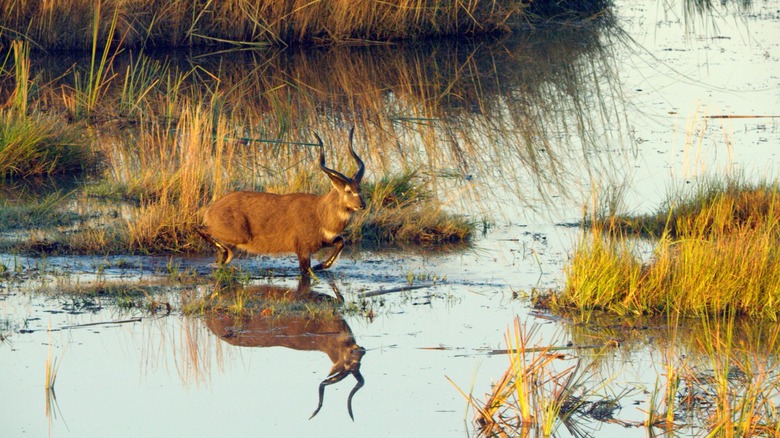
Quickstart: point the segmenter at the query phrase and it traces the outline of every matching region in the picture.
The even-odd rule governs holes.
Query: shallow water
[[[777,118],[706,119],[715,115],[777,116],[780,112],[780,1],[757,2],[746,12],[735,6],[711,15],[686,16],[680,6],[650,0],[641,2],[616,1],[618,28],[599,36],[611,55],[595,85],[610,89],[593,102],[589,138],[559,138],[568,151],[556,165],[565,170],[564,187],[540,194],[529,177],[496,189],[475,210],[502,209],[496,224],[468,250],[451,254],[391,253],[366,250],[346,255],[312,289],[332,296],[332,282],[349,302],[362,302],[361,294],[412,285],[422,288],[367,298],[375,317],[344,316],[357,344],[366,350],[360,369],[366,384],[353,396],[354,422],[348,417],[346,400],[355,382],[351,376],[326,388],[323,409],[309,421],[317,403],[317,387],[330,371],[331,361],[322,351],[302,351],[281,347],[237,347],[217,337],[201,318],[135,309],[121,310],[106,299],[77,300],[56,292],[80,283],[121,281],[126,283],[169,282],[171,267],[207,275],[211,258],[104,257],[30,258],[2,254],[0,262],[25,282],[7,281],[0,284],[0,333],[0,393],[8,397],[0,414],[0,436],[202,436],[206,435],[335,436],[473,436],[472,412],[451,382],[480,399],[508,367],[507,357],[486,352],[504,347],[504,335],[516,315],[529,324],[540,324],[540,344],[564,345],[575,337],[566,322],[532,312],[523,292],[560,286],[567,258],[580,231],[561,224],[577,221],[594,182],[627,186],[626,211],[653,211],[673,185],[684,185],[694,176],[738,168],[751,178],[774,177],[780,132]],[[650,328],[641,340],[597,356],[600,365],[592,380],[609,379],[610,388],[631,388],[615,418],[641,422],[648,407],[649,391],[662,373],[655,337],[663,334]],[[243,257],[237,264],[252,273],[263,267],[288,276],[296,270],[292,258]],[[590,420],[585,431],[596,436],[645,436],[648,431]],[[57,358],[56,403],[48,416],[44,383],[46,359]],[[199,282],[178,286],[165,295],[175,310],[183,293],[209,293],[210,284]],[[294,277],[254,278],[251,283],[295,287]],[[559,108],[568,121],[586,108]],[[621,119],[591,121],[605,114],[620,114]],[[438,191],[446,195],[452,181],[442,180]],[[474,174],[476,183],[489,182],[490,175]],[[116,268],[101,269],[107,261]],[[570,434],[560,426],[559,436]]]

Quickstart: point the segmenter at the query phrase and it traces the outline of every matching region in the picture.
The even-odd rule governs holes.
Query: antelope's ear
[[[329,178],[331,185],[337,190],[343,193],[345,189],[348,185],[348,184],[344,182],[339,180],[338,178],[332,177],[330,178]]]

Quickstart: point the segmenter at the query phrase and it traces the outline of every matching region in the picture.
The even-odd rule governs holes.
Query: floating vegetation
[[[269,317],[300,315],[324,317],[336,315],[343,303],[343,299],[337,290],[335,297],[312,291],[308,279],[302,279],[297,286],[290,286],[271,284],[252,284],[247,278],[241,279],[237,270],[227,267],[220,267],[219,271],[234,271],[233,275],[217,274],[220,279],[214,284],[188,294],[182,304],[182,309],[185,314],[197,315],[204,314],[219,314],[232,315],[239,318],[257,315]]]

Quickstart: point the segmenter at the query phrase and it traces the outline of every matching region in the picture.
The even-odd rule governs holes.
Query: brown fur
[[[251,253],[268,254],[293,253],[297,255],[301,272],[306,276],[311,266],[311,255],[326,246],[336,246],[333,254],[324,262],[315,266],[315,270],[328,268],[334,263],[344,246],[343,239],[340,234],[348,223],[354,211],[365,208],[365,204],[360,194],[360,181],[363,171],[363,164],[352,148],[352,132],[350,132],[350,150],[359,167],[352,179],[324,166],[324,155],[320,154],[320,166],[331,180],[331,190],[325,195],[297,193],[283,195],[261,192],[232,192],[214,202],[205,212],[203,226],[196,228],[197,232],[220,250],[218,263],[227,264],[233,257],[233,250],[238,249]]]
[[[348,411],[351,418],[353,416],[351,402],[353,396],[363,384],[363,378],[360,372],[360,366],[365,350],[357,344],[348,324],[341,315],[295,315],[270,317],[259,314],[250,315],[238,320],[232,315],[226,314],[210,314],[206,319],[206,326],[221,339],[233,345],[245,347],[270,347],[279,346],[302,351],[321,351],[327,354],[333,364],[328,377],[320,385],[318,406],[312,417],[316,415],[322,405],[325,386],[335,383],[352,374],[358,382],[348,397]],[[308,282],[304,278],[299,285],[297,290],[269,285],[254,286],[243,291],[253,296],[267,300],[298,300],[319,301],[333,299],[327,295],[310,292]]]
[[[356,350],[363,350],[357,344],[349,326],[341,315],[331,316],[280,316],[270,317],[258,314],[237,320],[233,315],[225,314],[208,315],[206,322],[207,327],[224,341],[236,346],[249,347],[270,347],[279,346],[302,351],[321,351],[327,354],[333,365],[329,374],[349,373],[359,369],[361,354],[356,354]],[[272,295],[277,287],[269,285],[249,288],[252,293],[267,299],[273,300]],[[293,300],[302,299],[295,296],[295,292],[284,289],[284,293],[291,293],[287,299]],[[302,298],[317,300],[318,295],[314,293],[311,298]]]

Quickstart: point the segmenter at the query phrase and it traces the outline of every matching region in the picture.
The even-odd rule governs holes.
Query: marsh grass
[[[564,289],[553,297],[552,307],[575,307],[587,312],[595,309],[606,310],[620,314],[659,313],[678,313],[684,315],[712,315],[734,313],[745,316],[776,319],[780,313],[778,306],[780,295],[776,285],[780,279],[780,255],[776,250],[780,235],[780,200],[776,184],[751,186],[731,184],[719,189],[710,185],[689,200],[677,203],[670,202],[670,209],[649,217],[636,219],[630,226],[625,226],[626,220],[603,220],[584,232],[566,269],[567,279]],[[636,229],[654,230],[657,235],[651,256],[642,253],[648,245],[629,232]],[[663,228],[658,228],[662,217],[666,217]]]
[[[692,436],[777,436],[779,418],[775,402],[780,394],[780,371],[776,357],[780,351],[780,328],[771,320],[758,321],[739,317],[733,312],[717,315],[704,315],[687,318],[677,314],[669,315],[619,316],[595,311],[585,317],[577,312],[568,313],[569,323],[564,325],[574,345],[601,344],[620,339],[620,348],[615,351],[622,355],[622,360],[642,368],[651,363],[660,368],[658,380],[649,390],[649,400],[646,406],[644,426],[669,434]],[[610,357],[599,366],[610,367],[614,358]]]
[[[367,205],[365,212],[357,214],[347,235],[350,240],[377,243],[408,242],[428,244],[455,243],[469,241],[474,233],[475,225],[464,216],[447,212],[444,204],[436,200],[416,172],[410,171],[384,179],[377,182],[367,184],[363,190]]]
[[[658,398],[653,401],[647,423],[653,427],[700,435],[705,432],[709,436],[776,436],[780,430],[780,420],[775,402],[780,393],[780,371],[774,355],[778,349],[779,329],[773,325],[768,325],[758,330],[753,329],[755,335],[745,340],[740,333],[744,331],[732,314],[711,318],[700,318],[699,330],[695,330],[680,352],[674,352],[676,340],[670,341],[662,362],[667,371],[663,391],[662,404]]]
[[[614,215],[596,219],[597,223],[607,230],[646,237],[659,238],[666,234],[673,238],[686,238],[692,236],[714,236],[738,233],[742,230],[751,230],[780,218],[778,184],[769,182],[747,183],[743,175],[728,175],[723,178],[705,177],[693,181],[691,189],[669,194],[659,209],[653,214],[631,216],[627,215]]]
[[[83,173],[97,165],[98,157],[92,152],[88,140],[84,138],[77,127],[64,124],[56,117],[36,112],[28,116],[11,110],[0,110],[0,179],[25,178],[58,175],[67,175]]]
[[[51,3],[4,2],[0,12],[6,21],[0,31],[0,42],[23,38],[32,41],[46,49],[86,50],[90,47],[90,36],[108,45],[117,45],[120,40],[128,47],[172,47],[206,45],[238,45],[255,48],[270,45],[284,45],[296,43],[378,43],[393,39],[408,39],[482,33],[505,32],[530,22],[552,18],[560,19],[579,19],[600,14],[610,3],[604,0],[515,2],[499,0],[488,0],[443,2],[438,0],[394,0],[385,2],[334,0],[311,2],[297,0],[275,1],[230,0],[218,2],[105,0],[101,1],[71,0]]]
[[[484,401],[480,401],[456,387],[466,399],[475,413],[475,420],[480,436],[524,436],[533,433],[546,437],[555,436],[556,429],[563,423],[570,431],[578,429],[575,417],[589,416],[593,419],[604,421],[610,419],[619,406],[618,400],[628,394],[624,393],[615,397],[604,397],[598,394],[605,386],[595,379],[591,365],[581,366],[582,359],[562,353],[551,345],[542,348],[530,345],[538,335],[539,325],[528,327],[515,318],[513,328],[508,329],[505,339],[510,364],[506,371],[492,388]]]
[[[77,127],[63,123],[58,117],[39,111],[37,107],[33,108],[30,103],[30,90],[36,86],[31,75],[29,44],[16,41],[11,45],[14,56],[13,69],[6,76],[14,81],[14,87],[5,104],[0,106],[0,180],[84,173],[98,164],[98,157],[93,153],[88,140]]]

